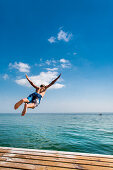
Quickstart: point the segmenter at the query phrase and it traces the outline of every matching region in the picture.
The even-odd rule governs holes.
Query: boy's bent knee
[[[28,100],[29,99],[26,98],[22,99],[22,102],[28,102]]]
[[[37,106],[33,106],[32,109],[33,109]]]

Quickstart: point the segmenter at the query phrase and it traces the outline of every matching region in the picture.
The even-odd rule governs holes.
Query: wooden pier
[[[113,170],[113,156],[111,155],[106,155],[88,154],[72,152],[53,151],[45,150],[26,149],[18,148],[0,147],[0,170],[73,170],[71,169],[80,170]]]

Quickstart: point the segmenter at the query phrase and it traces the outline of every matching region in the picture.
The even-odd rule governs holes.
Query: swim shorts
[[[35,92],[31,94],[26,98],[29,100],[29,103],[35,103],[35,107],[37,107],[39,105],[42,98],[42,96],[38,93]]]

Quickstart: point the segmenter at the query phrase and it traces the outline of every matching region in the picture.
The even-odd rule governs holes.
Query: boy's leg
[[[27,108],[33,108],[31,109],[35,108],[35,104],[34,103],[30,103],[30,104],[25,103],[24,108],[22,112],[21,116],[24,116],[27,111]]]
[[[24,102],[28,102],[30,101],[26,98],[25,98],[23,99],[22,99],[14,105],[14,108],[15,110],[18,109],[19,106]]]
[[[28,105],[27,103],[27,108],[31,108],[34,109],[35,107],[35,103],[29,103]]]

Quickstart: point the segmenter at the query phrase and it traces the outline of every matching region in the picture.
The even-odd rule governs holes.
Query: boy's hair
[[[40,87],[45,87],[45,85],[43,84],[41,84]]]

